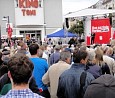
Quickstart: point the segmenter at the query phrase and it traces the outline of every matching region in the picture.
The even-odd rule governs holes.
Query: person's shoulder
[[[65,70],[60,76],[61,78],[64,77],[69,76],[70,72],[71,73],[69,69]]]
[[[43,58],[39,58],[39,62],[40,61],[44,63],[47,63],[47,60]]]
[[[45,98],[35,93],[34,94],[32,98]]]
[[[89,79],[93,80],[94,78],[94,77],[91,73],[87,72],[86,71],[87,75],[87,79]]]

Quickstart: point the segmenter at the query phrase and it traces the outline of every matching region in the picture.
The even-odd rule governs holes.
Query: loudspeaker
[[[66,18],[65,17],[66,27],[69,28],[69,24],[68,21],[70,19]]]

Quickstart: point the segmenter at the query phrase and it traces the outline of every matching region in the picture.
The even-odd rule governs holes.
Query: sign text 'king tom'
[[[20,9],[21,7],[21,9],[23,16],[36,16],[36,9],[38,8],[39,4],[38,5],[38,0],[18,0],[18,5]]]

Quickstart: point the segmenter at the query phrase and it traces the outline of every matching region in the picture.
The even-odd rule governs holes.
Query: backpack
[[[87,73],[85,71],[81,73],[80,80],[80,84],[79,97],[77,98],[83,98],[84,94],[85,93],[83,88],[85,85],[85,84]]]
[[[105,64],[101,66],[101,73],[104,74],[110,74],[110,70],[108,64],[107,63],[103,63]]]

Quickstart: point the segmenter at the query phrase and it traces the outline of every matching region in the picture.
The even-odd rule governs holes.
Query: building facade
[[[109,9],[110,8],[115,9],[115,0],[99,0],[98,2],[90,7],[89,8],[104,9]]]
[[[44,41],[44,39],[46,35],[51,33],[57,29],[60,28],[62,28],[62,0],[0,0],[0,19],[1,31],[1,35],[7,35],[6,29],[7,27],[8,19],[9,17],[9,23],[11,23],[11,26],[13,29],[12,35],[23,35],[25,39],[31,39],[33,38],[38,39]],[[3,17],[6,18],[6,21],[4,21]]]

